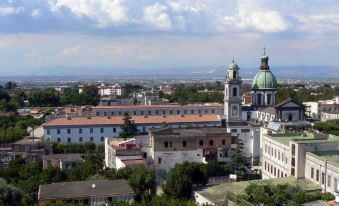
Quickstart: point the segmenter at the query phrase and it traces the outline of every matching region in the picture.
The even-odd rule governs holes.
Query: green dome
[[[265,54],[261,56],[261,59],[268,59],[269,57]]]
[[[238,69],[238,65],[234,62],[233,61],[230,65],[229,63],[228,69]]]
[[[277,81],[275,77],[271,72],[270,70],[260,70],[255,76],[252,83],[252,89],[257,89],[255,90],[262,89],[277,89]]]

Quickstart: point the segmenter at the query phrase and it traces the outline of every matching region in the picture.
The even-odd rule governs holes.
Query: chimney
[[[107,116],[107,119],[111,119],[111,117],[109,116]]]
[[[87,116],[87,119],[91,119],[91,117],[89,116]]]

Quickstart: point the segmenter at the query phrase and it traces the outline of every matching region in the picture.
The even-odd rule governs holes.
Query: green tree
[[[231,168],[231,170],[235,172],[235,173],[244,171],[245,169],[248,165],[248,157],[247,159],[244,155],[243,149],[244,151],[244,144],[240,138],[239,135],[234,140],[234,144],[236,144],[236,147],[232,149],[231,148],[230,156],[230,160],[229,164]]]
[[[176,164],[174,168],[172,168],[168,174],[166,181],[165,187],[164,188],[165,194],[166,194],[171,197],[178,198],[191,198],[192,188],[195,184],[195,186],[206,184],[208,179],[206,175],[198,164],[186,162],[181,164]]]
[[[6,184],[6,182],[4,180],[0,179],[0,205],[5,206],[17,206],[21,205],[21,200],[23,195],[21,191],[17,188],[13,186]]]
[[[31,105],[34,106],[59,106],[60,104],[60,95],[55,89],[51,88],[49,88],[45,89],[36,91],[33,92],[28,95],[28,99]]]
[[[14,82],[10,81],[5,84],[5,89],[10,90],[12,90],[16,88],[17,86],[18,85]]]
[[[124,124],[122,125],[121,126],[121,132],[119,133],[119,137],[122,138],[130,138],[137,133],[137,128],[132,119],[127,112],[126,114],[125,112],[123,119]]]
[[[144,166],[140,166],[135,168],[134,168],[132,173],[129,179],[130,184],[133,188],[135,193],[136,193],[136,200],[140,201],[141,200],[147,200],[151,198],[152,192],[154,186],[155,176],[154,170],[145,168]]]

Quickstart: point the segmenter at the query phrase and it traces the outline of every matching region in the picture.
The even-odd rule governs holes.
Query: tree
[[[17,188],[13,186],[6,184],[6,182],[5,181],[1,179],[0,182],[0,205],[5,206],[17,206],[21,205],[21,200],[23,195],[21,191]]]
[[[97,105],[100,99],[97,85],[85,85],[83,88],[82,94],[84,99],[85,99],[86,104],[93,105]]]
[[[248,166],[248,160],[244,155],[243,151],[244,147],[244,144],[240,138],[239,135],[234,140],[235,145],[236,143],[236,147],[231,150],[230,155],[230,161],[229,163],[232,170],[233,171],[236,173],[238,171],[244,171],[245,167]]]
[[[189,198],[191,197],[192,189],[193,185],[201,185],[206,184],[208,179],[206,175],[198,164],[194,163],[185,162],[181,164],[176,164],[175,167],[171,169],[166,180],[166,183],[164,188],[165,194],[166,194],[171,197],[178,198]]]
[[[17,86],[18,85],[14,82],[10,81],[5,84],[5,89],[10,90],[12,90],[16,88]]]
[[[132,119],[127,112],[126,114],[125,112],[123,119],[124,124],[122,125],[121,126],[121,132],[119,133],[119,137],[122,138],[130,138],[137,133],[137,128],[133,121],[130,119]]]
[[[60,104],[60,95],[55,89],[51,88],[49,88],[45,89],[36,91],[33,92],[28,95],[28,99],[31,105],[36,106],[59,106]]]
[[[147,200],[151,197],[155,179],[155,175],[154,170],[145,168],[144,166],[140,166],[135,168],[134,168],[132,173],[129,179],[130,184],[134,190],[136,194],[136,200],[140,201],[141,200]]]

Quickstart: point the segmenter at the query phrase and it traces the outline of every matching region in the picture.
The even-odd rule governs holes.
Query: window
[[[90,128],[90,133],[93,133],[93,128]]]
[[[329,174],[328,176],[327,179],[328,177],[327,182],[327,187],[330,187],[331,185],[331,176]]]
[[[291,168],[291,175],[294,176],[295,176],[295,168]]]
[[[295,164],[295,157],[293,157],[291,162],[291,166],[293,166],[294,168]]]
[[[69,137],[67,141],[68,141],[69,144],[71,142],[71,138]]]
[[[135,115],[138,113],[135,111],[132,113]]]
[[[158,164],[161,164],[161,158],[158,158]]]
[[[271,105],[271,97],[272,95],[271,94],[267,94],[267,104],[270,105]]]
[[[50,133],[50,129],[47,129],[47,133],[49,136]]]
[[[233,70],[233,79],[236,79],[237,74],[236,76],[237,73],[236,70]]]
[[[104,116],[107,116],[107,112],[104,112]]]
[[[83,138],[81,137],[79,137],[79,142],[82,142],[83,140]]]
[[[60,129],[57,129],[57,134],[60,134]]]
[[[114,112],[112,110],[111,115],[114,116]]]
[[[177,114],[180,114],[180,110],[177,110]]]
[[[316,173],[316,181],[319,182],[319,170],[317,170]]]
[[[59,138],[56,139],[58,140],[56,141],[61,142],[61,139]]]
[[[241,133],[249,133],[250,131],[250,129],[241,129]]]
[[[95,115],[100,116],[100,113],[98,112],[95,113],[97,114]]]
[[[226,143],[226,141],[224,140],[222,140],[222,145],[225,145]]]
[[[274,166],[274,176],[276,176],[276,168]]]
[[[144,111],[139,112],[142,114],[140,115],[144,115]]]
[[[184,114],[187,114],[187,110],[184,110]]]
[[[67,134],[71,134],[71,129],[67,129]]]
[[[270,170],[270,164],[268,162],[268,173]]]
[[[208,112],[208,110],[205,110],[205,114],[209,113]]]
[[[82,134],[82,128],[79,128],[79,134]]]
[[[166,140],[164,143],[164,147],[167,148],[168,148],[168,142]]]
[[[151,111],[148,111],[148,115],[151,115]]]
[[[120,110],[119,113],[120,116],[122,114]]]
[[[194,114],[194,110],[191,110],[191,114]]]
[[[321,183],[322,184],[326,183],[325,182],[325,174],[326,173],[322,172],[321,180],[322,178]]]
[[[157,111],[156,109],[155,114],[158,115],[158,110]]]
[[[257,94],[257,105],[261,105],[262,104],[262,100],[261,99],[262,95],[261,94]]]
[[[235,97],[237,96],[237,88],[235,87],[234,86],[232,96]]]
[[[90,137],[90,141],[93,142],[93,137]]]
[[[267,162],[265,160],[265,171],[267,167]]]
[[[314,177],[314,168],[312,166],[311,171],[311,179],[315,178]]]
[[[146,127],[142,127],[142,131],[145,132],[146,132]]]
[[[338,182],[337,178],[334,178],[333,186],[333,190],[335,191],[339,188],[337,188]]]
[[[116,133],[116,128],[113,128],[113,133]]]
[[[265,153],[267,153],[267,145],[265,143]]]
[[[212,147],[213,143],[213,140],[210,140],[209,142],[209,146],[210,144]]]
[[[186,141],[183,141],[183,147],[186,147],[187,143]]]
[[[199,146],[203,146],[203,140],[200,140],[199,142]]]
[[[171,109],[170,112],[171,116],[173,113],[173,111]]]
[[[165,109],[164,111],[163,109],[162,114],[165,115],[166,113]]]
[[[101,139],[102,143],[104,141],[104,137],[102,135]]]
[[[100,128],[100,133],[104,133],[104,128]]]

